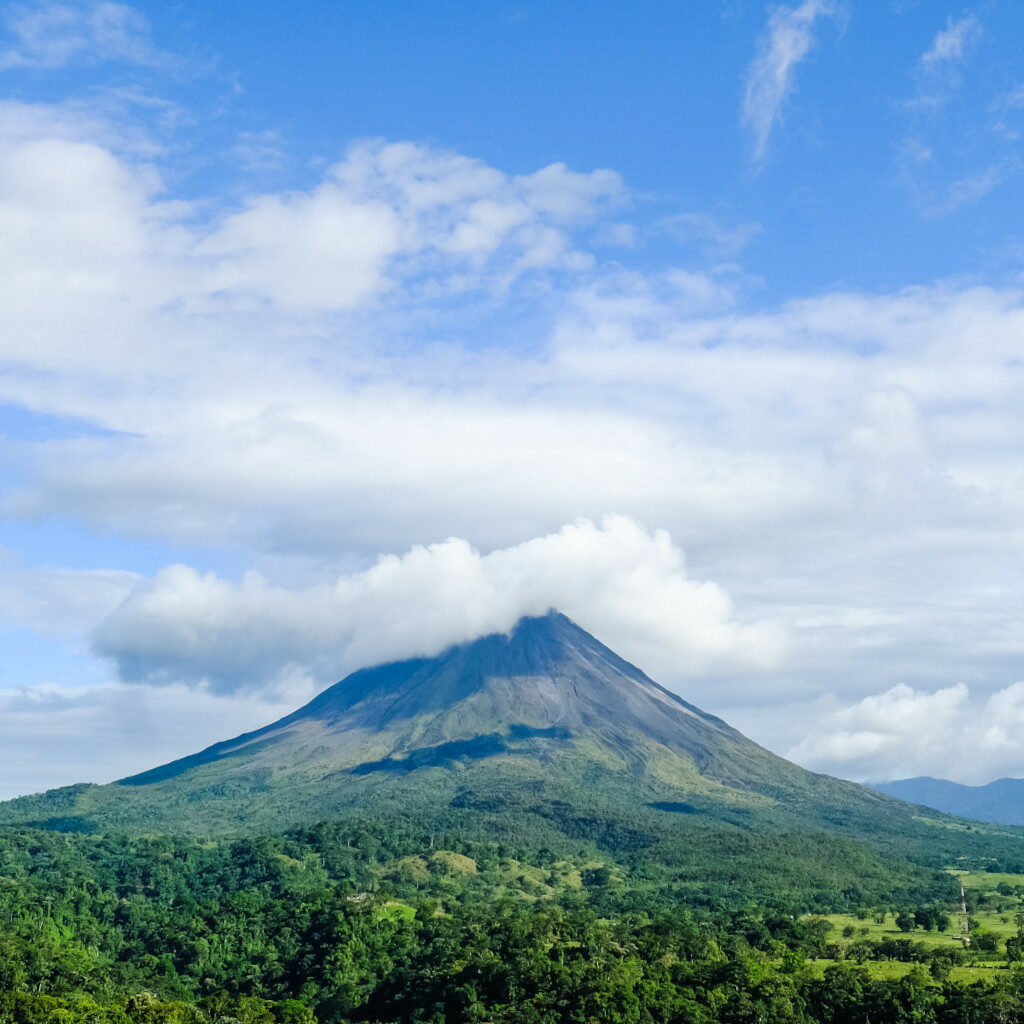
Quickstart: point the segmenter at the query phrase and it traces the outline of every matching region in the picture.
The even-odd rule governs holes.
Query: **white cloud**
[[[783,104],[793,89],[794,68],[805,58],[815,42],[813,31],[815,23],[820,16],[835,13],[835,5],[827,0],[805,0],[798,7],[777,7],[770,17],[766,32],[758,44],[758,53],[748,70],[743,103],[743,123],[754,133],[754,156],[759,161],[765,156],[771,131],[781,118]]]
[[[953,63],[962,61],[980,37],[982,31],[980,23],[976,16],[969,15],[957,20],[949,17],[946,28],[938,32],[929,48],[920,58],[920,65],[925,68],[934,68],[939,65]]]
[[[346,312],[390,291],[402,308],[476,291],[500,293],[522,278],[539,272],[580,271],[592,258],[574,245],[574,231],[626,198],[620,178],[612,172],[573,173],[559,164],[512,178],[475,160],[410,144],[356,144],[311,190],[251,196],[241,207],[204,220],[199,206],[167,201],[161,176],[151,163],[119,156],[81,126],[69,133],[69,116],[39,119],[34,137],[25,132],[36,110],[0,110],[0,126],[11,133],[0,154],[0,319],[8,359],[31,355],[37,365],[77,358],[90,375],[130,361],[141,371],[165,372],[180,356],[160,343],[142,344],[176,330],[175,346],[190,346],[185,336],[202,330],[218,315],[237,317],[220,335],[251,334],[242,317],[278,307],[301,318]],[[324,329],[307,322],[287,328],[294,336]]]
[[[972,698],[968,686],[960,684],[929,692],[901,685],[882,693],[868,696],[854,704],[831,711],[812,724],[812,734],[788,752],[790,758],[805,766],[865,781],[881,781],[927,774],[972,784],[989,781],[993,776],[1004,774],[1019,776],[1024,768],[1024,683],[1017,682],[986,697]]]
[[[1018,150],[1019,131],[1013,121],[1013,91],[1005,79],[998,83],[996,96],[982,92],[992,88],[992,69],[977,65],[972,72],[976,80],[971,89],[965,88],[967,70],[985,34],[978,16],[967,15],[959,19],[949,18],[913,68],[914,94],[905,104],[908,120],[905,135],[897,148],[898,173],[920,215],[927,220],[944,217],[974,205],[1018,175],[1023,165]]]
[[[483,555],[459,538],[411,550],[403,556],[383,556],[369,569],[301,590],[275,586],[253,572],[234,583],[177,564],[140,584],[98,628],[95,639],[97,652],[114,660],[126,682],[198,682],[219,692],[276,690],[310,674],[321,686],[367,664],[438,653],[450,645],[509,629],[523,616],[559,609],[627,657],[633,657],[668,682],[776,663],[784,645],[780,629],[768,624],[738,624],[727,596],[719,586],[687,577],[682,553],[662,530],[650,534],[628,518],[610,516],[599,526],[583,519],[554,533]]]
[[[121,603],[139,579],[134,573],[112,570],[84,570],[49,567],[28,566],[15,554],[0,547],[0,621],[26,627],[43,636],[57,636],[86,633],[94,627],[97,621],[109,614]]]
[[[1024,82],[1015,86],[1001,98],[998,106],[1005,110],[1010,110],[1024,108]]]
[[[909,105],[911,109],[917,108],[925,112],[934,112],[947,104],[963,83],[962,68],[982,38],[982,26],[976,16],[969,15],[959,19],[947,18],[947,27],[937,33],[928,49],[921,55],[914,70],[917,87],[916,95]]]
[[[256,299],[299,308],[350,309],[382,289],[387,262],[402,249],[401,224],[393,209],[379,201],[356,203],[334,183],[327,183],[310,192],[285,197],[265,196],[252,200],[244,211],[229,216],[216,232],[202,242],[201,253],[212,257],[211,289],[253,295]]]
[[[41,0],[33,3],[15,3],[6,8],[5,26],[10,41],[8,50],[0,50],[0,70],[16,68],[55,69],[74,62],[96,63],[109,61],[122,63],[150,65],[162,63],[167,59],[152,46],[148,23],[144,16],[133,7],[104,0],[96,2],[56,2]]]
[[[985,197],[1004,180],[1010,172],[1017,169],[1011,164],[1003,162],[987,167],[944,185],[938,194],[922,203],[922,214],[927,217],[941,217],[955,212],[964,207],[973,205]]]
[[[751,222],[727,223],[722,219],[706,212],[687,212],[664,218],[657,224],[660,230],[681,242],[697,244],[706,258],[715,261],[736,258],[761,231],[761,225]]]
[[[237,584],[185,575],[160,579],[154,594],[181,590],[223,616],[223,644],[198,622],[195,653],[182,656],[181,677],[230,676],[233,658],[248,666],[236,619],[306,606],[374,556],[454,535],[465,541],[440,548],[455,563],[498,565],[473,550],[525,550],[564,523],[613,511],[668,528],[690,558],[690,577],[715,580],[749,622],[782,623],[790,641],[777,665],[735,662],[729,679],[687,678],[685,695],[717,712],[745,696],[761,710],[750,718],[756,737],[779,746],[758,724],[778,702],[832,691],[849,704],[864,686],[945,689],[968,677],[980,695],[1016,677],[1024,642],[1013,613],[1024,597],[1024,482],[1017,443],[1024,426],[1024,384],[1019,369],[1024,303],[1019,289],[950,281],[878,294],[840,290],[757,308],[742,268],[719,265],[639,271],[594,264],[586,243],[629,198],[617,176],[554,167],[515,177],[468,158],[415,145],[360,144],[305,191],[264,192],[236,205],[176,202],[166,193],[155,150],[128,144],[77,110],[0,104],[0,397],[44,416],[79,417],[88,430],[11,442],[4,510],[26,520],[65,515],[106,533],[231,548],[231,557],[264,573]],[[334,636],[345,659],[365,657],[346,632],[306,634],[300,621],[273,640],[296,663],[315,661],[318,682],[345,670],[319,637]],[[611,615],[586,624],[668,683],[682,677],[654,657],[663,635],[647,644],[614,633]],[[181,623],[172,609],[137,652],[141,673],[174,660],[161,646]],[[80,582],[53,569],[53,601],[31,619],[39,627],[64,612],[56,593]],[[274,655],[274,685],[309,687]],[[121,584],[88,578],[108,596]],[[362,241],[345,233],[366,224]],[[337,230],[319,233],[321,215]]]
[[[112,683],[86,687],[51,686],[0,691],[0,800],[77,782],[109,782],[199,750],[220,740],[263,726],[294,709],[292,705],[251,698],[243,702],[180,686],[154,688]]]
[[[410,312],[373,299],[345,315],[315,305],[336,301],[325,278],[321,295],[285,303],[286,271],[267,276],[261,304],[209,295],[210,252],[198,253],[190,214],[163,200],[153,171],[116,159],[95,142],[74,141],[54,149],[54,162],[72,166],[90,200],[79,212],[60,168],[50,171],[41,142],[19,154],[29,170],[10,175],[10,224],[24,233],[8,272],[26,275],[8,295],[0,393],[42,412],[81,417],[107,431],[71,440],[24,442],[18,451],[25,475],[4,506],[17,516],[71,515],[113,533],[233,547],[277,584],[276,558],[299,580],[310,565],[459,535],[480,550],[515,546],[582,515],[597,519],[610,509],[669,528],[706,576],[720,582],[757,621],[829,621],[821,630],[799,629],[771,688],[858,688],[860,678],[939,686],[974,666],[998,680],[1024,646],[1008,627],[1024,557],[1016,526],[1024,501],[1017,449],[1024,385],[1016,371],[1024,308],[1019,291],[947,283],[886,294],[830,293],[753,312],[732,311],[745,286],[738,272],[550,271],[576,287],[545,299],[518,352],[464,343],[466,274],[495,279],[524,252],[509,236],[457,231],[481,192],[532,207],[560,232],[572,217],[591,214],[604,185],[556,171],[550,179],[509,179],[475,162],[406,147],[357,149],[323,184],[363,210],[377,203],[392,211],[404,247],[369,290],[402,281],[419,294]],[[453,340],[408,351],[401,335],[440,323]],[[289,218],[293,205],[322,200],[317,189],[267,199]],[[733,691],[770,685],[752,670],[735,675]],[[495,327],[517,305],[490,291],[482,304],[496,303]],[[857,617],[865,607],[900,624],[887,630]],[[339,267],[339,289],[368,289]],[[696,681],[687,694],[699,702],[713,690]],[[50,245],[67,253],[67,265],[44,254]],[[427,249],[406,240],[425,232],[433,239]]]

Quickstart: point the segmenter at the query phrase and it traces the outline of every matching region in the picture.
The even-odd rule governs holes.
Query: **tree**
[[[896,927],[902,932],[910,932],[914,930],[916,926],[916,921],[914,913],[908,910],[901,910],[896,916],[895,921]]]

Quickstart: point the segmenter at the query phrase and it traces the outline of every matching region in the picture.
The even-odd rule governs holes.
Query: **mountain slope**
[[[143,785],[179,775],[201,764],[243,756],[255,763],[278,762],[286,750],[289,760],[317,761],[326,757],[333,768],[348,768],[359,774],[389,768],[396,771],[514,752],[554,750],[586,735],[599,735],[602,743],[625,754],[639,737],[687,750],[707,766],[723,745],[748,743],[741,734],[663,689],[561,614],[522,620],[510,636],[494,635],[448,650],[438,658],[409,660],[355,672],[288,717],[265,728],[212,747],[196,755],[123,781],[129,785]]]
[[[121,827],[214,833],[280,829],[334,817],[396,818],[422,827],[541,845],[578,840],[619,852],[677,844],[680,851],[698,835],[716,835],[719,847],[751,845],[740,834],[822,833],[871,843],[876,849],[940,866],[977,849],[1024,850],[1020,839],[1004,830],[966,832],[954,822],[861,786],[802,770],[661,687],[561,614],[523,619],[510,635],[494,635],[424,658],[358,671],[279,722],[115,784],[75,786],[0,804],[0,822],[83,830]],[[851,860],[835,844],[819,856]]]
[[[1008,825],[1024,825],[1024,778],[1001,778],[982,786],[969,786],[931,777],[916,777],[873,785],[874,789],[902,799],[966,818]]]

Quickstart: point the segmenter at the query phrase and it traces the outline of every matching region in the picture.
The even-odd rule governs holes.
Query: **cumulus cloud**
[[[476,160],[412,144],[358,143],[309,190],[253,195],[237,206],[204,218],[198,206],[168,199],[160,172],[151,161],[117,151],[88,124],[65,109],[38,119],[38,110],[10,105],[0,111],[0,279],[0,326],[5,360],[27,359],[34,367],[73,369],[92,378],[108,373],[145,375],[183,372],[182,355],[198,359],[197,346],[231,352],[244,363],[257,343],[249,317],[262,317],[269,308],[294,320],[263,325],[278,352],[278,328],[297,342],[324,334],[322,318],[351,311],[389,293],[399,309],[475,292],[499,294],[529,275],[582,270],[592,258],[575,244],[578,231],[627,198],[619,176],[611,172],[576,173],[559,164],[511,177]],[[22,402],[31,383],[20,380],[10,389]]]
[[[332,310],[348,308],[387,286],[384,273],[390,261],[400,261],[394,272],[412,286],[428,274],[437,283],[442,270],[451,287],[503,286],[531,269],[587,266],[589,257],[571,247],[565,227],[593,218],[598,209],[625,197],[620,176],[607,170],[580,175],[557,163],[531,174],[510,177],[473,159],[412,144],[369,142],[352,146],[344,161],[328,169],[324,182],[309,192],[255,197],[239,212],[231,214],[199,247],[216,259],[212,288],[247,291],[283,305]]]
[[[828,0],[806,0],[797,7],[778,7],[772,14],[765,33],[758,45],[758,53],[748,70],[742,110],[743,123],[754,133],[754,157],[759,161],[766,155],[770,132],[781,118],[783,104],[793,89],[793,77],[796,66],[805,59],[815,42],[814,27],[819,17],[835,13],[836,6]]]
[[[878,781],[927,774],[972,784],[983,783],[1000,774],[1018,776],[1024,771],[1024,683],[1018,682],[984,697],[972,697],[968,686],[959,684],[929,692],[902,685],[828,712],[815,723],[811,735],[790,750],[788,756],[802,765],[865,781]]]
[[[663,530],[650,533],[626,517],[609,516],[599,525],[584,519],[549,535],[483,555],[460,538],[379,558],[372,568],[301,590],[275,586],[254,572],[235,583],[176,564],[136,587],[95,633],[96,652],[114,660],[125,682],[197,682],[218,692],[294,689],[296,679],[311,677],[322,686],[359,667],[383,661],[436,654],[451,645],[512,628],[519,618],[558,608],[624,654],[677,681],[695,673],[712,674],[775,663],[784,645],[780,629],[770,624],[736,622],[729,598],[717,584],[688,578],[682,553]]]
[[[890,292],[827,291],[808,298],[761,305],[742,269],[725,265],[630,270],[593,262],[588,239],[620,218],[629,192],[608,172],[576,173],[558,165],[515,176],[468,157],[413,144],[359,143],[304,190],[259,192],[237,202],[181,202],[168,192],[156,153],[73,109],[0,103],[0,397],[39,416],[41,430],[12,443],[3,511],[26,520],[66,515],[104,533],[231,549],[231,560],[262,572],[236,583],[179,569],[141,585],[125,606],[148,631],[137,638],[100,630],[105,648],[133,677],[207,679],[226,691],[251,672],[253,684],[298,697],[356,664],[415,646],[400,636],[377,649],[318,615],[371,587],[361,568],[379,551],[401,551],[402,580],[415,564],[466,566],[470,579],[493,580],[505,550],[514,562],[560,524],[613,511],[668,528],[690,559],[685,581],[712,579],[743,611],[706,619],[707,651],[683,629],[684,648],[657,629],[641,644],[642,622],[616,635],[613,618],[556,587],[553,602],[667,683],[730,665],[727,676],[686,678],[686,695],[720,713],[747,694],[749,732],[778,749],[781,733],[763,731],[769,708],[785,706],[794,726],[804,721],[798,700],[833,691],[847,705],[871,686],[945,690],[966,677],[1005,687],[1024,651],[1013,611],[1024,599],[1019,438],[1024,427],[1024,385],[1018,368],[1024,313],[1021,289],[942,281]],[[51,577],[54,598],[30,619],[40,630],[62,614],[57,590],[97,587],[97,618],[131,581]],[[781,658],[736,659],[734,649],[767,650],[750,624],[786,623]],[[679,223],[697,245],[736,247],[743,239],[694,220]],[[672,576],[646,538],[637,557],[659,565],[650,593]],[[187,600],[157,628],[160,599],[181,592]],[[48,415],[86,424],[76,436],[46,427]],[[451,622],[437,630],[417,619],[425,639],[459,639]],[[245,651],[267,633],[268,672]],[[604,538],[599,566],[629,545]],[[583,574],[559,540],[556,565]],[[453,594],[479,596],[450,569]],[[454,534],[437,555],[417,546]],[[83,624],[87,611],[68,600],[70,620]],[[8,591],[8,617],[16,606],[20,577]],[[521,609],[537,594],[513,586]]]
[[[74,515],[108,531],[180,542],[233,545],[247,562],[271,563],[265,587],[274,592],[279,557],[300,580],[312,564],[400,549],[454,534],[478,550],[513,547],[562,523],[616,509],[642,522],[664,524],[690,555],[697,577],[714,579],[756,620],[819,624],[794,630],[784,665],[772,673],[738,668],[729,689],[789,695],[826,688],[855,694],[864,679],[936,687],[978,670],[998,680],[1024,649],[1008,611],[1021,596],[1019,519],[1024,499],[1017,449],[1024,399],[1015,366],[1024,319],[1020,290],[945,283],[878,295],[838,291],[759,310],[735,310],[728,275],[582,270],[526,347],[501,354],[468,343],[410,352],[384,343],[371,315],[311,325],[307,309],[268,301],[254,313],[245,304],[197,305],[188,283],[208,261],[163,230],[178,214],[140,186],[126,221],[147,224],[135,267],[145,267],[152,236],[174,255],[168,274],[138,280],[117,273],[92,322],[88,301],[75,305],[73,326],[62,303],[40,304],[2,336],[10,358],[0,390],[43,412],[80,416],[105,430],[23,445],[24,476],[4,505],[15,516]],[[562,224],[580,210],[548,182],[544,208]],[[425,306],[429,323],[443,314],[460,323],[443,287]],[[403,324],[390,309],[372,307],[388,331]],[[98,239],[95,265],[120,236]],[[703,701],[711,689],[687,682],[687,695]],[[111,166],[88,151],[100,181]],[[419,185],[435,196],[445,175]]]
[[[14,3],[7,7],[4,20],[8,48],[0,51],[0,70],[16,68],[53,69],[77,62],[89,63],[112,62],[147,65],[164,63],[168,59],[153,47],[147,19],[133,7],[104,0],[97,2],[56,2],[41,0],[34,3]]]

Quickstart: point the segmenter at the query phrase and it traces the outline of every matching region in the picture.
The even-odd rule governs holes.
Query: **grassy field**
[[[926,931],[919,928],[909,932],[900,931],[895,924],[895,914],[886,912],[883,923],[876,922],[873,918],[861,920],[852,915],[840,914],[822,915],[834,926],[828,940],[847,944],[864,940],[878,942],[888,939],[908,939],[934,948],[950,947],[962,949],[960,915],[951,909],[949,914],[953,925],[945,931]],[[1002,949],[1006,939],[1017,934],[1013,911],[1001,912],[985,909],[977,909],[971,912],[971,919],[978,924],[971,932],[989,932],[997,935]],[[849,936],[844,935],[844,929],[854,928],[854,933]]]
[[[888,939],[911,939],[934,947],[951,946],[962,949],[963,945],[960,939],[960,927],[958,919],[950,911],[954,924],[949,930],[942,932],[917,929],[909,933],[900,931],[895,924],[895,914],[886,912],[883,922],[879,923],[872,918],[861,920],[852,915],[841,914],[823,915],[834,927],[828,941],[847,944],[864,940],[879,942]],[[854,933],[850,936],[844,936],[844,929],[853,927]]]
[[[995,872],[972,872],[953,870],[950,873],[958,877],[968,891],[974,890],[993,891],[1000,885],[1007,885],[1013,888],[1019,887],[1024,888],[1024,875]]]
[[[1006,964],[989,961],[980,963],[954,967],[951,971],[949,980],[962,984],[968,984],[978,981],[993,980],[1006,970]],[[873,978],[892,979],[902,978],[915,968],[922,966],[916,964],[882,960],[883,961],[867,961],[862,965]],[[820,977],[828,966],[834,965],[837,961],[825,959],[810,961]]]
[[[896,925],[896,912],[876,910],[863,919],[847,914],[820,915],[832,925],[827,941],[848,949],[854,944],[865,942],[879,943],[894,939],[909,940],[935,950],[948,949],[962,952],[968,958],[966,963],[953,967],[950,976],[952,980],[963,983],[994,978],[1008,966],[1004,958],[1006,940],[1019,934],[1017,918],[1024,910],[1024,875],[982,872],[952,871],[967,891],[974,938],[986,933],[997,936],[997,950],[985,951],[974,948],[965,950],[961,935],[961,916],[958,905],[950,904],[948,908],[949,926],[943,930],[916,929],[902,932]],[[867,960],[864,965],[875,978],[901,978],[914,968],[915,964],[889,960]],[[813,962],[822,970],[835,961],[822,959]]]

